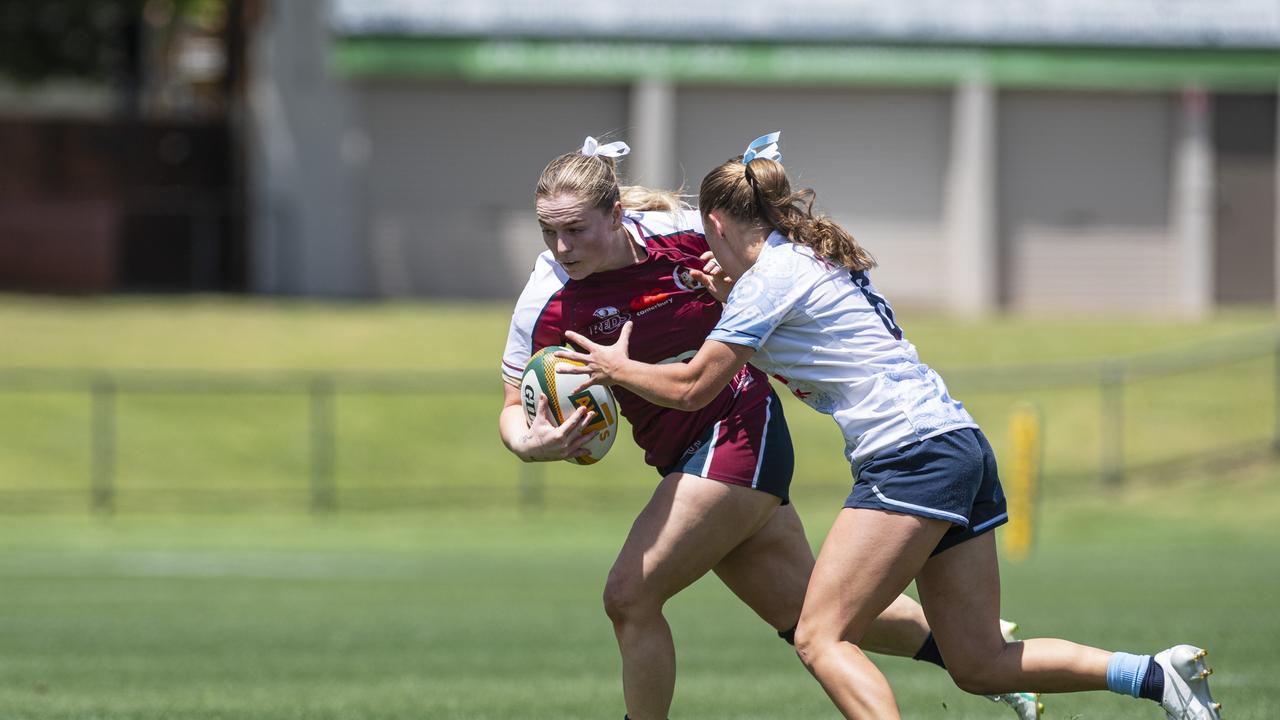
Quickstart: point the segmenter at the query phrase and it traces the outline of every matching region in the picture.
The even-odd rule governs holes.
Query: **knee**
[[[967,661],[953,663],[948,659],[947,669],[956,686],[967,693],[979,695],[993,695],[1007,690],[996,685],[990,671],[990,665],[986,663]]]
[[[603,601],[605,613],[616,627],[649,613],[660,612],[662,603],[654,601],[647,596],[641,583],[629,579],[611,576],[606,583],[603,595]]]
[[[829,646],[828,639],[823,637],[820,633],[815,632],[813,627],[802,621],[797,626],[794,633],[794,644],[796,654],[805,667],[812,672],[820,657]]]

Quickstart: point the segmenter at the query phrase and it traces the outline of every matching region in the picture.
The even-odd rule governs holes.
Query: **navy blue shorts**
[[[900,448],[886,449],[863,461],[855,472],[855,484],[843,507],[876,509],[948,521],[954,524],[944,535],[932,554],[936,554],[1006,523],[1008,519],[1006,502],[991,447],[981,430],[963,427]]]
[[[771,392],[766,401],[737,415],[723,418],[706,429],[675,464],[657,469],[664,476],[677,472],[691,474],[730,484],[753,488],[779,497],[784,505],[789,503],[789,489],[794,467],[794,453],[781,402],[776,394]]]

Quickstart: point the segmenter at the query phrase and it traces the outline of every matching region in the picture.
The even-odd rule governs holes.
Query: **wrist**
[[[515,423],[505,426],[501,436],[502,441],[507,450],[524,462],[529,462],[531,458],[530,450],[532,435],[531,431],[521,417],[519,426],[515,428]]]
[[[610,375],[608,379],[608,384],[614,384],[626,386],[630,380],[634,377],[636,361],[626,358],[621,361]]]
[[[511,447],[512,452],[516,454],[523,462],[532,462],[533,460],[531,449],[533,445],[533,436],[530,430],[525,430],[517,435]]]

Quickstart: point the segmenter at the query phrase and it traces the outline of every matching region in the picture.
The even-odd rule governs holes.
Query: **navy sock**
[[[1164,670],[1153,658],[1150,662],[1139,692],[1140,697],[1152,700],[1158,703],[1162,702],[1165,678]]]
[[[932,633],[930,633],[918,651],[912,658],[916,660],[929,662],[945,669],[945,665]]]

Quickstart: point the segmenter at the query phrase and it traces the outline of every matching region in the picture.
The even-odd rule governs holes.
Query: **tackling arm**
[[[755,351],[749,347],[707,340],[688,363],[649,364],[629,359],[628,351],[631,323],[626,323],[617,343],[612,346],[601,346],[576,333],[568,332],[565,337],[586,352],[557,352],[557,356],[583,363],[579,368],[564,368],[562,372],[590,375],[589,382],[619,385],[655,404],[685,411],[695,411],[709,404],[751,358]]]

